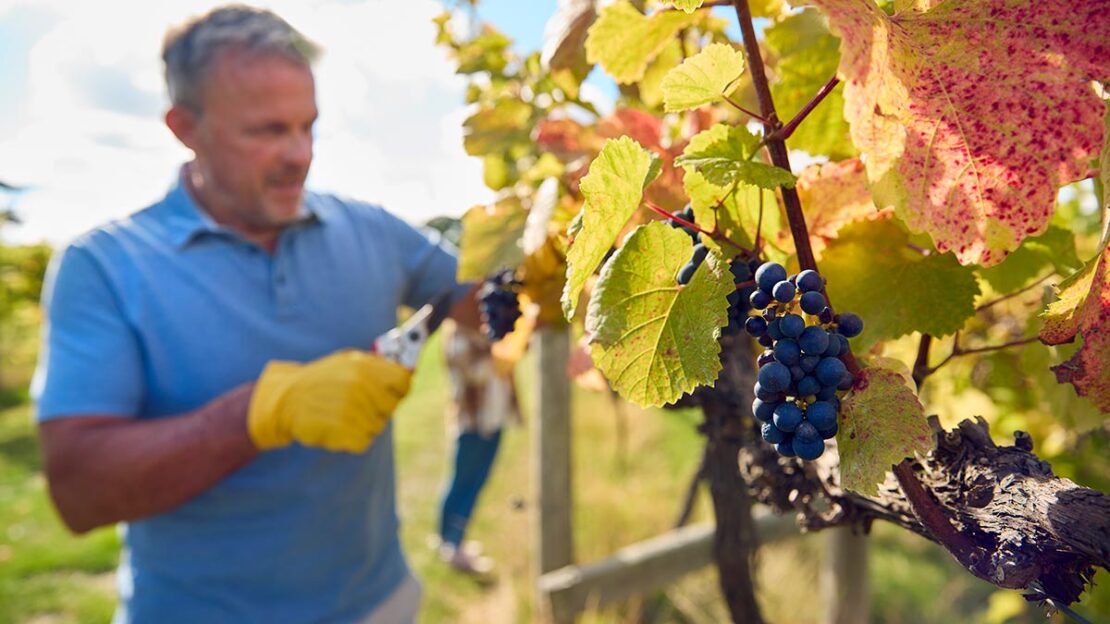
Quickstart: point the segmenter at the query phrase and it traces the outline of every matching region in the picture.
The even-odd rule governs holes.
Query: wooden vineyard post
[[[573,563],[573,554],[571,480],[571,424],[570,420],[571,392],[567,369],[570,351],[570,335],[567,326],[545,326],[537,330],[533,347],[536,353],[535,421],[530,425],[533,445],[532,485],[536,503],[533,507],[534,556],[533,561],[534,579],[538,580],[543,574]],[[540,589],[537,603],[541,612],[548,612],[548,596]]]
[[[869,621],[870,609],[870,594],[868,564],[868,537],[860,532],[854,532],[852,527],[847,526],[829,529],[824,532],[824,553],[820,582],[826,611],[822,620],[826,624],[865,624]]]

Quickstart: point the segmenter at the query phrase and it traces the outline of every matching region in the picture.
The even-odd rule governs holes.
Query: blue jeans
[[[440,536],[443,541],[457,546],[462,542],[479,493],[485,483],[497,453],[502,432],[499,430],[487,438],[476,432],[464,432],[457,437],[454,471],[442,500],[440,523]]]

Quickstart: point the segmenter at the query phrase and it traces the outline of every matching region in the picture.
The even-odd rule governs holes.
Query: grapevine
[[[1110,350],[1104,321],[1110,317],[1110,248],[1096,210],[1084,226],[1055,199],[1060,186],[1093,177],[1097,205],[1105,208],[1110,169],[1104,89],[1091,86],[1110,77],[1104,32],[1110,31],[1110,9],[1104,1],[1077,4],[1051,0],[1036,7],[990,0],[887,4],[881,11],[870,0],[814,0],[812,7],[784,12],[773,3],[617,0],[600,9],[589,3],[559,5],[560,33],[540,57],[548,76],[523,61],[517,74],[494,68],[492,87],[480,89],[479,112],[468,121],[468,149],[492,162],[511,160],[518,175],[494,187],[526,204],[540,197],[537,169],[558,182],[557,210],[547,210],[545,254],[556,248],[566,262],[560,304],[566,322],[585,321],[594,363],[618,394],[647,406],[691,401],[703,408],[708,444],[720,466],[739,464],[746,484],[729,483],[782,510],[797,510],[807,528],[888,520],[943,544],[971,573],[1059,606],[1078,600],[1094,566],[1108,567],[1106,539],[1060,537],[1030,512],[1020,524],[1045,539],[1015,542],[995,519],[1015,512],[998,506],[1014,465],[1037,463],[1029,436],[1016,435],[1014,447],[995,447],[981,422],[945,423],[925,416],[947,407],[941,388],[973,379],[1001,414],[1060,416],[1078,431],[1099,424],[1110,409]],[[1058,486],[1080,489],[1093,505],[1072,507],[1085,520],[1074,525],[1110,534],[1101,510],[1108,497],[1051,474],[1028,470],[1020,475],[1035,498]],[[593,64],[627,87],[611,116],[581,101],[576,88]],[[489,123],[509,95],[542,94],[515,126]],[[733,6],[742,38],[735,43],[708,8]],[[719,516],[719,543],[744,548],[737,525]],[[728,509],[723,482],[735,477],[722,470],[713,473],[715,510]],[[830,161],[794,170],[788,145]],[[758,610],[730,599],[734,619],[759,622]],[[973,509],[967,501],[984,488],[995,498]],[[1006,381],[983,376],[980,371],[1017,371]],[[475,48],[457,46],[461,60],[473,62]],[[952,344],[946,356],[929,353],[944,339]],[[775,104],[794,115],[781,122]]]

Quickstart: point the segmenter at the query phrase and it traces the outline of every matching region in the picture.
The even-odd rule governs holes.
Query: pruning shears
[[[415,367],[421,351],[428,339],[447,317],[452,305],[451,291],[440,294],[429,303],[419,309],[408,320],[375,339],[371,350],[376,354],[396,362],[411,370]]]

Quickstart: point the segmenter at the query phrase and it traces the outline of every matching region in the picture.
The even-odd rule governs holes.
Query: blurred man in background
[[[375,338],[395,325],[398,305],[418,307],[449,290],[461,301],[467,288],[454,283],[456,261],[450,252],[381,208],[305,191],[317,111],[311,62],[319,54],[316,46],[273,13],[236,5],[214,10],[167,34],[163,51],[171,107],[164,118],[171,131],[193,154],[164,200],[83,236],[56,255],[43,297],[47,324],[34,389],[50,492],[63,519],[75,533],[122,521],[126,544],[120,566],[118,622],[405,622],[414,618],[421,590],[407,567],[398,538],[390,414],[408,390],[410,371],[368,352]],[[476,311],[465,302],[456,307],[462,323],[476,325]]]

